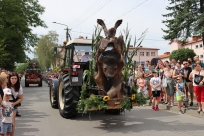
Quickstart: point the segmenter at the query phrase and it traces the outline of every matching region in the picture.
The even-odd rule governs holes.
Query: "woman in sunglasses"
[[[198,62],[197,61],[194,65],[194,70],[190,73],[189,77],[189,81],[190,79],[193,83],[193,89],[195,93],[197,102],[198,104],[198,109],[197,113],[198,111],[199,115],[202,110],[204,114],[204,81],[203,77],[202,79],[199,83],[195,80],[198,80],[194,78],[198,77],[195,75],[200,75],[201,78],[203,76],[204,78],[204,72],[201,68],[201,64]]]

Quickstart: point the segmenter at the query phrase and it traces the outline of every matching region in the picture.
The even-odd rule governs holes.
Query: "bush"
[[[172,60],[173,59],[177,60],[186,61],[189,59],[187,58],[192,58],[193,61],[193,57],[197,55],[195,54],[194,50],[186,48],[184,48],[182,49],[174,50],[170,55],[169,59]]]

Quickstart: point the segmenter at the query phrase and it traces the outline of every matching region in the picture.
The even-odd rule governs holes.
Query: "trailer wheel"
[[[110,114],[116,115],[120,115],[123,111],[123,109],[108,109],[110,110],[105,110],[105,113]]]
[[[53,80],[52,83],[52,85],[51,85],[49,90],[50,102],[52,108],[57,109],[58,107],[58,102],[57,98],[58,86],[59,82],[58,84],[58,80]]]
[[[72,118],[76,116],[77,114],[77,101],[79,101],[80,94],[79,93],[79,88],[77,87],[70,86],[70,79],[68,74],[62,74],[59,80],[59,85],[58,100],[58,104],[60,115],[65,118]]]

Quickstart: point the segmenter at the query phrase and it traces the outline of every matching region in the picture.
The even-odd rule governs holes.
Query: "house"
[[[194,51],[196,54],[197,55],[198,55],[202,63],[203,61],[204,63],[204,50],[202,38],[198,36],[193,36],[191,40],[187,41],[187,43],[186,44],[182,46],[177,40],[172,41],[169,43],[170,47],[170,50],[171,52],[178,49],[184,48],[188,48],[194,50]]]
[[[170,52],[165,52],[164,54],[160,55],[158,55],[158,58],[164,62],[167,61],[171,61],[169,60]]]
[[[158,50],[160,49],[154,48],[149,48],[141,46],[139,47],[138,48],[138,49],[137,53],[133,56],[132,61],[136,61],[136,64],[144,64],[146,60],[151,61],[152,59],[153,58],[158,58]],[[132,46],[130,46],[129,49],[129,51],[128,55],[131,55],[132,52],[135,48]]]

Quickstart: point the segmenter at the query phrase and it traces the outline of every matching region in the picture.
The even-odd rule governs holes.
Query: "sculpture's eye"
[[[117,69],[115,66],[114,70],[116,71]]]
[[[106,69],[108,68],[104,68],[104,71],[108,70]]]

